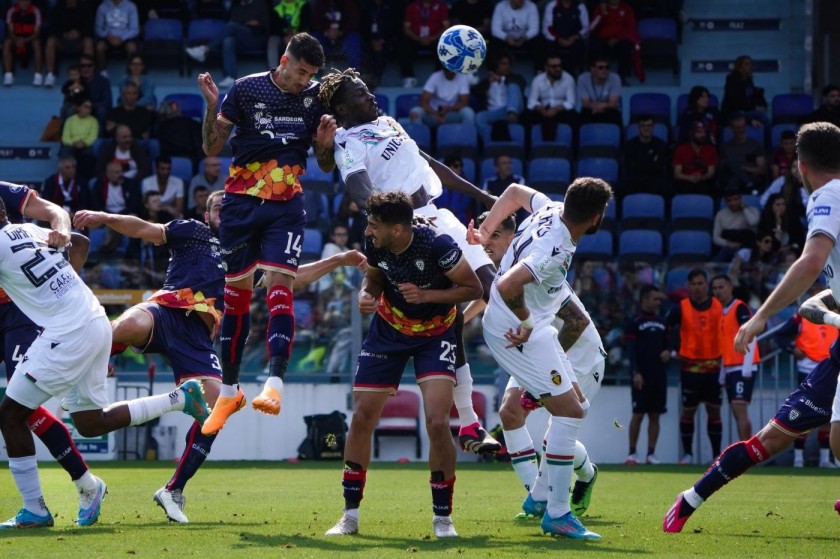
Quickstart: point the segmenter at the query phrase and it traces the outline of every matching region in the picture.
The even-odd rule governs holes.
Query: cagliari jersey
[[[589,371],[601,362],[605,360],[606,356],[601,337],[593,320],[576,294],[566,282],[569,296],[564,298],[563,307],[571,303],[575,304],[590,321],[578,339],[566,353],[576,371]],[[563,324],[563,319],[555,318],[554,325],[559,333]]]
[[[535,279],[524,286],[524,301],[531,313],[535,330],[549,326],[564,302],[571,294],[566,279],[576,247],[566,226],[561,219],[564,203],[552,201],[543,193],[535,193],[531,199],[532,214],[519,226],[512,242],[502,259],[496,278],[491,288],[490,299],[482,322],[486,332],[501,338],[510,329],[516,329],[520,321],[507,306],[500,296],[497,286],[499,278],[517,264],[521,262]]]
[[[44,328],[46,335],[53,337],[70,332],[100,316],[105,316],[105,312],[92,292],[82,281],[61,253],[47,245],[49,230],[30,224],[8,224],[0,229],[0,283],[14,304],[35,323]]]
[[[838,242],[840,238],[840,180],[834,179],[812,193],[809,198],[806,210],[806,215],[808,226],[808,238],[812,237],[817,234],[823,234],[829,237],[834,243],[834,247],[828,257],[824,272],[828,279],[829,287],[835,300],[840,303],[840,246]]]
[[[388,116],[382,116],[373,121],[352,127],[348,129],[338,128],[335,138],[335,156],[336,164],[345,182],[348,176],[360,171],[366,171],[375,190],[383,192],[398,191],[411,195],[424,187],[432,200],[443,194],[441,181],[421,154],[419,148],[396,120]]]

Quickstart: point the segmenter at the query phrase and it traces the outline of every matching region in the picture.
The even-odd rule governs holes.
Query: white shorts
[[[559,342],[557,330],[552,326],[533,332],[527,343],[522,346],[522,352],[517,348],[504,348],[510,343],[504,338],[495,336],[485,331],[484,338],[497,363],[515,379],[519,386],[524,388],[537,398],[560,395],[571,390],[574,377],[570,364]]]
[[[34,410],[52,397],[64,398],[62,406],[71,413],[106,408],[108,404],[107,372],[112,340],[111,324],[107,317],[100,316],[71,332],[52,339],[46,331],[31,344],[10,381],[6,392],[7,396],[24,406]]]
[[[599,379],[603,379],[605,368],[605,362],[602,360],[585,373],[578,372],[573,366],[575,377],[579,385],[579,387],[584,396],[591,404],[601,385]],[[521,388],[516,380],[511,376],[508,382],[505,390],[516,389]]]
[[[493,265],[489,257],[485,252],[481,245],[471,245],[467,243],[466,238],[467,231],[466,226],[459,221],[448,209],[440,208],[431,203],[423,207],[415,209],[413,214],[429,218],[436,218],[433,222],[438,233],[449,235],[461,249],[471,268],[475,270],[487,265]]]

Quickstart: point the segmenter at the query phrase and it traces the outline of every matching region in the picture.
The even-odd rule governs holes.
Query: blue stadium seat
[[[332,196],[335,191],[335,171],[325,172],[320,169],[316,157],[310,156],[307,160],[307,165],[306,174],[301,177],[301,182],[305,192],[312,191]]]
[[[680,293],[686,290],[686,286],[688,282],[688,274],[692,268],[686,267],[671,267],[666,274],[665,283],[665,291],[667,294],[672,295],[679,292]]]
[[[310,260],[316,260],[320,259],[323,247],[323,235],[320,229],[307,227],[304,231],[304,237],[302,245],[301,261]]]
[[[495,176],[496,170],[495,172],[494,158],[484,158],[481,163],[479,188],[483,185],[485,181]],[[523,161],[517,158],[512,158],[511,161],[514,175],[524,176],[523,167]]]
[[[461,157],[472,157],[478,152],[478,131],[476,126],[471,123],[446,123],[437,126],[436,147],[436,151],[439,156],[444,157],[451,154],[457,155]]]
[[[657,194],[638,193],[625,196],[622,202],[621,224],[624,229],[655,229],[659,230],[663,227],[665,220],[665,205],[663,197]]]
[[[204,107],[204,99],[202,95],[195,93],[171,93],[164,97],[163,102],[175,102],[180,109],[182,116],[199,120],[203,119],[205,110]]]
[[[203,45],[207,44],[215,37],[224,33],[227,24],[226,20],[213,18],[199,18],[190,21],[187,27],[186,35],[184,38],[184,46],[190,46]],[[182,52],[182,58],[184,71],[188,76],[191,72],[195,61],[184,52]],[[220,99],[224,96],[220,95]]]
[[[687,108],[688,104],[688,99],[689,95],[684,93],[679,95],[676,102],[677,118],[683,114]],[[719,106],[719,100],[717,96],[711,93],[709,95],[709,107],[718,108]]]
[[[531,160],[528,165],[528,169],[526,175],[528,185],[545,193],[564,193],[571,181],[571,166],[569,161],[565,159],[555,158],[537,158]]]
[[[462,161],[462,171],[465,177],[471,182],[475,185],[476,179],[476,165],[474,160],[470,158],[463,158]]]
[[[647,230],[632,230],[624,230],[620,235],[619,240],[619,258],[623,261],[641,261],[653,263],[661,261],[663,256],[663,244],[662,235],[659,231]]]
[[[228,170],[232,160],[232,157],[218,156],[221,166],[221,174],[224,176],[228,174]],[[200,159],[198,166],[198,173],[203,173],[204,167],[205,159]]]
[[[673,231],[669,237],[669,260],[672,264],[677,263],[703,263],[708,261],[711,256],[712,243],[711,234],[707,231]]]
[[[554,140],[544,140],[542,136],[542,127],[537,125],[531,127],[531,146],[530,155],[532,158],[543,157],[557,157],[569,159],[572,155],[573,133],[571,127],[566,124],[557,124],[556,135]]]
[[[669,95],[662,93],[637,93],[630,96],[629,107],[629,123],[636,123],[636,118],[640,115],[651,115],[656,122],[670,126],[672,122],[671,113],[671,99]]]
[[[171,157],[172,163],[172,175],[182,179],[184,182],[186,187],[194,175],[193,164],[191,158],[176,156]]]
[[[307,227],[320,229],[328,227],[330,220],[330,204],[326,194],[317,191],[313,189],[305,193],[305,201],[304,205],[306,213],[306,219]],[[305,235],[309,235],[308,231]]]
[[[143,40],[141,46],[141,52],[147,62],[152,59],[159,60],[163,59],[179,68],[179,73],[181,73],[182,48],[184,39],[183,26],[180,20],[162,17],[147,20],[143,27]]]
[[[492,126],[487,125],[479,127],[479,132],[483,147],[482,154],[487,157],[494,157],[497,155],[507,155],[511,157],[523,158],[525,149],[525,128],[520,124],[508,124],[508,128],[511,140],[492,140]]]
[[[802,118],[814,111],[814,99],[810,94],[802,93],[790,93],[788,94],[778,94],[774,96],[771,103],[772,109],[772,120],[773,124],[786,123],[798,123]]]
[[[581,126],[579,130],[578,147],[579,157],[583,158],[588,157],[601,157],[616,158],[619,154],[621,138],[621,131],[620,127],[614,124],[598,123],[589,123]]]
[[[613,238],[610,232],[601,230],[593,235],[584,235],[581,239],[578,245],[575,253],[578,258],[583,258],[597,260],[608,260],[612,259],[613,253]]]
[[[646,66],[667,67],[676,75],[679,73],[680,67],[678,56],[678,44],[677,25],[675,20],[671,18],[648,18],[639,20],[637,24],[639,35],[641,39],[641,56]]]
[[[397,96],[395,102],[395,112],[394,119],[408,118],[410,114],[411,109],[417,106],[419,106],[421,94],[417,93],[412,93],[408,94],[402,94]]]
[[[310,329],[314,327],[315,323],[315,318],[314,305],[312,300],[295,297],[293,309],[295,320],[295,326],[299,329]]]
[[[87,236],[90,240],[89,253],[93,254],[104,244],[107,232],[107,228],[103,226],[99,227],[87,229]]]
[[[654,122],[653,136],[658,138],[667,143],[669,142],[669,127],[664,124],[659,122]],[[638,125],[635,123],[630,123],[625,129],[625,141],[635,138],[639,135]]]
[[[113,264],[103,263],[101,266],[99,283],[106,289],[118,289],[122,287],[122,276],[119,264]]]
[[[605,229],[613,231],[616,227],[617,217],[616,202],[614,199],[609,201],[603,219],[601,227]]]
[[[618,161],[610,158],[583,158],[578,161],[577,177],[588,176],[600,178],[606,181],[615,187],[618,181],[619,173]]]
[[[422,151],[429,153],[432,151],[432,136],[431,129],[425,123],[405,122],[402,125],[407,134],[411,137]]]
[[[780,142],[781,134],[786,131],[792,131],[795,135],[798,130],[798,125],[793,123],[784,123],[780,124],[775,124],[771,127],[770,136],[770,142],[771,150],[774,151],[780,147]]]
[[[388,96],[379,92],[374,94],[377,105],[383,114],[390,115],[390,100]]]
[[[693,194],[674,195],[671,201],[671,228],[676,229],[711,230],[714,220],[714,202],[712,197],[707,195]]]

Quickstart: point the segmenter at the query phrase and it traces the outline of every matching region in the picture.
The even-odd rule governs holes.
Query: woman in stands
[[[703,86],[693,86],[689,93],[687,107],[679,117],[677,122],[679,138],[680,142],[686,142],[690,140],[691,127],[694,122],[700,121],[705,124],[710,143],[714,145],[717,144],[719,130],[720,114],[717,108],[710,106],[711,95],[708,89]]]

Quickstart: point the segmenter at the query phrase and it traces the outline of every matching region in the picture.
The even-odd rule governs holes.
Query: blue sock
[[[31,431],[43,442],[53,456],[67,472],[74,481],[80,478],[87,471],[88,467],[73,441],[69,431],[62,421],[55,417],[52,413],[42,406],[33,411],[27,419]]]
[[[179,463],[173,476],[166,486],[166,490],[183,490],[186,484],[194,475],[201,466],[205,460],[217,435],[205,435],[201,433],[201,427],[198,422],[194,422],[186,436],[186,447],[180,459]]]
[[[741,441],[728,446],[699,481],[695,483],[694,488],[698,495],[705,500],[718,490],[728,483],[741,475],[754,465],[770,457],[757,437],[754,437],[747,441]]]

